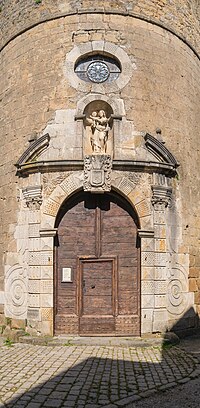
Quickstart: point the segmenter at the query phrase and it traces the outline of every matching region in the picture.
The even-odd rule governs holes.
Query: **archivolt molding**
[[[140,226],[143,230],[143,228],[152,227],[152,212],[151,205],[150,194],[148,190],[143,188],[139,185],[135,186],[133,182],[129,180],[127,176],[117,174],[112,178],[111,183],[112,188],[117,192],[125,197],[135,209],[139,217],[140,221]],[[67,177],[58,185],[57,185],[48,198],[44,199],[42,206],[42,228],[48,225],[48,228],[54,228],[55,219],[60,208],[64,201],[79,190],[83,189],[83,184],[84,172],[77,172],[76,174],[72,174]]]
[[[48,133],[46,134],[45,134],[31,144],[30,145],[20,157],[15,165],[18,169],[22,166],[21,165],[31,162],[36,161],[36,159],[43,150],[46,149],[49,145],[50,137]]]
[[[77,109],[75,118],[76,118],[81,115],[82,115],[87,105],[92,102],[97,101],[101,101],[105,102],[111,106],[115,115],[118,116],[125,116],[125,114],[124,103],[122,99],[110,96],[94,93],[95,94],[90,94],[84,97],[78,101],[77,105]]]
[[[176,159],[173,155],[167,148],[164,144],[150,134],[146,133],[144,137],[145,141],[146,148],[160,161],[158,162],[163,162],[169,164],[174,167],[175,170],[179,165],[179,164]]]
[[[64,70],[65,75],[67,79],[71,86],[80,91],[85,92],[94,92],[105,93],[118,92],[127,85],[132,75],[134,70],[136,69],[136,65],[132,63],[129,57],[123,49],[119,46],[113,43],[104,41],[93,41],[77,45],[67,54],[66,59]],[[122,71],[117,80],[111,83],[107,83],[107,82],[99,84],[93,83],[95,84],[85,82],[80,80],[74,71],[74,66],[78,59],[89,54],[94,52],[104,54],[114,55],[119,61],[122,67]]]

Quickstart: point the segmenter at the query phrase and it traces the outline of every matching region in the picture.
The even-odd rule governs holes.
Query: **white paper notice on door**
[[[72,282],[72,269],[70,268],[62,268],[62,282]]]

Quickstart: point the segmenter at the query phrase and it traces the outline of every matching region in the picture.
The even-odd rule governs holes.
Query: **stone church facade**
[[[174,329],[182,331],[197,328],[200,312],[200,175],[199,166],[200,148],[199,129],[200,121],[199,6],[197,0],[109,1],[100,0],[96,6],[90,0],[76,1],[50,0],[17,2],[1,0],[1,68],[0,72],[1,118],[0,204],[1,208],[0,275],[0,324],[34,329],[37,334],[104,335],[126,335],[138,336],[150,333],[162,333]]]

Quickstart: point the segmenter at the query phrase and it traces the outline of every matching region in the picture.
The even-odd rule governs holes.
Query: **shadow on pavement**
[[[155,345],[139,347],[99,346],[79,346],[69,345],[58,347],[16,344],[10,349],[4,347],[2,354],[4,364],[8,370],[3,379],[5,392],[3,401],[0,407],[19,407],[35,408],[46,407],[50,408],[57,407],[68,407],[85,408],[127,406],[143,397],[147,397],[158,391],[163,391],[185,382],[191,379],[197,366],[194,358],[179,347],[172,347],[164,342],[163,348]],[[182,328],[185,324],[185,319],[193,319],[194,326],[198,323],[196,314],[191,310],[183,316],[183,325],[175,325],[172,330]],[[191,338],[187,337],[184,341],[191,345],[193,344]],[[24,363],[17,362],[20,356]],[[168,338],[169,334],[165,333]]]

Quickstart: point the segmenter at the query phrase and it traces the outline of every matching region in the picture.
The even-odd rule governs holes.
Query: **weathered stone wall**
[[[116,44],[126,52],[135,68],[129,83],[122,90],[112,91],[112,96],[123,100],[126,120],[130,122],[136,133],[147,132],[155,135],[156,128],[161,128],[163,141],[180,163],[177,179],[173,181],[177,206],[171,217],[172,250],[182,254],[190,254],[190,290],[195,292],[195,303],[200,314],[200,262],[199,247],[200,225],[200,185],[199,162],[200,140],[198,136],[199,131],[200,81],[200,67],[198,58],[186,44],[171,33],[162,28],[131,16],[123,16],[116,14],[100,14],[92,13],[87,15],[83,13],[56,19],[37,25],[9,42],[1,53],[0,59],[1,138],[0,161],[0,215],[1,219],[0,256],[0,291],[4,291],[4,264],[13,266],[17,261],[18,248],[16,241],[16,226],[20,223],[18,198],[20,189],[23,184],[16,174],[14,165],[19,157],[29,145],[29,136],[43,134],[48,125],[50,130],[57,117],[56,111],[76,112],[77,104],[87,93],[72,86],[68,80],[65,68],[66,55],[72,50],[75,45],[86,44],[91,41],[104,41]],[[134,12],[162,21],[188,39],[196,48],[199,41],[197,13],[197,1],[176,1],[157,1],[155,7],[149,2],[113,2],[113,9],[124,10],[128,3]],[[34,1],[28,2],[24,1],[19,14],[19,2],[11,1],[2,2],[3,42],[23,28],[57,12],[58,4],[54,1],[43,1],[37,7]],[[75,3],[59,1],[59,12],[70,12]],[[63,135],[62,158],[67,159],[68,146]],[[131,149],[133,138],[129,134],[124,143],[124,149]],[[90,2],[83,2],[82,7],[91,6]],[[51,158],[58,153],[56,148],[51,153]],[[130,128],[126,127],[126,135]]]
[[[38,4],[36,0],[25,0],[21,3],[16,0],[0,0],[0,4],[2,17],[1,22],[2,35],[1,46],[11,38],[21,31],[26,29],[31,26],[40,22],[70,13],[74,14],[75,12],[83,13],[104,11],[106,13],[122,13],[145,19],[162,25],[172,30],[187,41],[199,51],[199,43],[198,39],[199,35],[199,0],[136,0],[132,1],[122,0],[112,0],[108,1],[102,0],[98,0],[97,4],[92,0],[71,0],[67,1],[59,0],[42,0]]]

